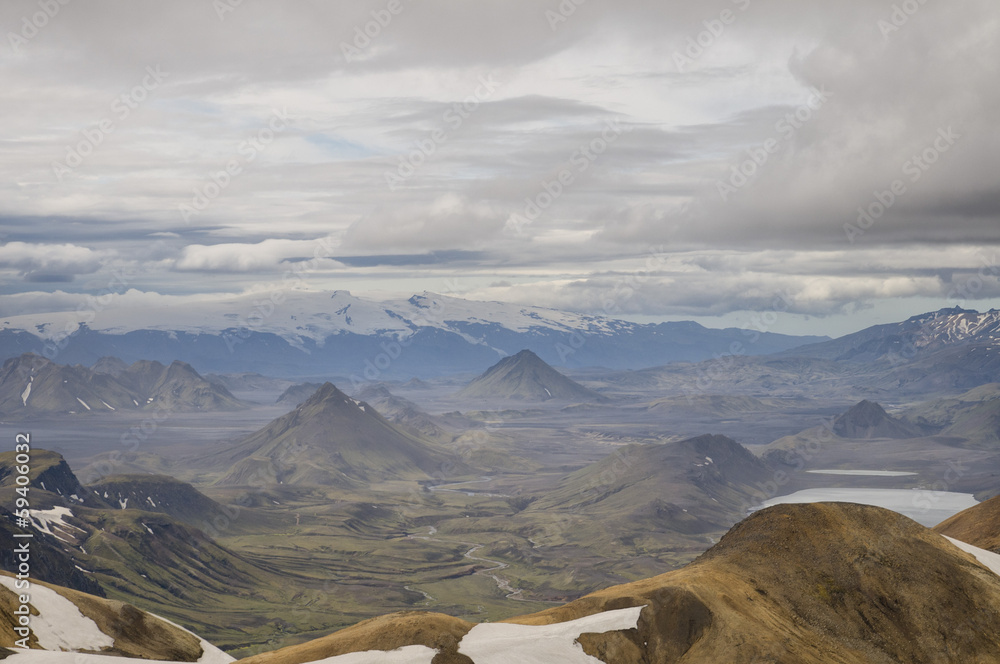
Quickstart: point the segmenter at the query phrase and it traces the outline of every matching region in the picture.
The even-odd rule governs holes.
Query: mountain
[[[371,620],[323,638],[244,660],[249,664],[297,664],[355,652],[355,660],[410,663],[579,662],[589,661],[580,650],[599,661],[620,664],[655,662],[698,664],[773,662],[784,664],[865,664],[897,662],[934,662],[945,664],[995,661],[1000,648],[1000,577],[979,561],[987,552],[967,553],[941,536],[896,513],[879,508],[839,503],[780,505],[753,514],[730,530],[719,543],[683,569],[632,583],[611,587],[549,610],[496,623],[473,624],[433,613],[402,613]]]
[[[204,495],[191,485],[168,476],[167,475],[116,475],[105,477],[87,487],[92,492],[111,506],[125,509],[129,507],[147,512],[166,514],[184,523],[198,527],[211,522],[218,516],[227,514],[231,510]]]
[[[487,533],[490,543],[479,556],[502,559],[521,571],[519,585],[534,597],[558,602],[579,597],[580,593],[607,585],[609,579],[619,581],[639,579],[689,562],[744,516],[756,497],[765,494],[765,486],[774,476],[773,470],[736,442],[723,436],[706,435],[682,441],[621,446],[603,459],[560,478],[557,485],[543,490],[520,492],[507,501],[516,514],[466,519],[440,525],[442,534],[460,539],[463,532]]]
[[[956,307],[914,316],[902,322],[878,325],[828,341],[805,345],[782,352],[783,356],[795,356],[865,363],[891,356],[906,359],[959,345],[974,345],[983,344],[994,349],[1000,348],[1000,309],[983,313]]]
[[[523,350],[514,355],[506,358],[497,363],[456,393],[456,397],[468,399],[500,399],[522,401],[540,401],[555,400],[579,402],[607,402],[607,398],[581,385],[561,374],[546,363],[530,350]]]
[[[324,385],[320,383],[300,383],[288,387],[277,399],[276,403],[289,405],[295,407],[299,406],[315,394],[317,390]]]
[[[979,548],[991,551],[1000,554],[1000,495],[978,504],[957,514],[936,526],[934,530],[944,535],[966,542]]]
[[[246,407],[223,387],[211,384],[200,376],[190,365],[177,361],[165,366],[158,362],[138,361],[124,368],[106,357],[93,368],[59,365],[35,354],[27,353],[6,361],[0,369],[0,415],[19,416],[48,413],[74,413],[106,412],[151,409],[179,411],[234,410]]]
[[[853,406],[833,420],[832,432],[843,438],[854,439],[889,438],[898,439],[907,439],[919,437],[923,434],[918,428],[887,414],[880,404],[865,400]]]
[[[249,559],[216,542],[212,537],[239,535],[251,525],[256,533],[274,533],[275,517],[262,518],[256,511],[237,505],[219,506],[220,512],[213,512],[217,503],[209,503],[169,480],[152,480],[141,489],[150,490],[155,483],[172,487],[159,495],[169,503],[169,495],[187,495],[189,508],[201,510],[184,515],[183,520],[132,506],[133,500],[114,502],[110,489],[107,499],[84,486],[76,498],[64,494],[80,484],[70,469],[63,475],[64,462],[58,454],[37,448],[31,450],[33,468],[30,487],[31,569],[33,577],[132,604],[196,628],[198,632],[226,647],[263,641],[273,632],[264,617],[289,611],[297,606],[296,597],[313,581],[273,567],[269,562]],[[0,455],[0,505],[14,505],[17,494],[11,478],[12,453]],[[5,510],[0,510],[0,534],[22,533]],[[57,468],[60,481],[54,486],[41,478]],[[140,480],[117,482],[122,491],[141,485]],[[11,560],[9,547],[4,547],[0,560]]]
[[[57,453],[37,448],[30,451],[29,474],[29,487],[55,494],[68,503],[94,507],[105,507],[106,503],[81,484],[63,457]],[[17,486],[15,468],[19,465],[16,461],[18,454],[13,451],[0,453],[0,489],[13,489]]]
[[[179,662],[201,662],[205,664],[225,664],[234,660],[213,645],[178,626],[129,604],[107,599],[33,579],[28,590],[18,587],[16,578],[8,572],[0,572],[0,648],[19,648],[17,640],[24,638],[13,629],[19,623],[14,612],[20,607],[19,596],[26,592],[31,599],[28,606],[34,610],[27,644],[31,647],[30,651],[17,650],[9,662],[87,662],[92,660],[81,654],[64,658],[42,654],[43,650],[74,653],[98,653],[116,658],[110,661],[130,662],[160,660]]]
[[[161,410],[179,411],[214,411],[237,410],[245,408],[244,404],[238,400],[223,386],[209,382],[194,370],[189,364],[175,360],[166,366],[156,361],[143,360],[135,362],[119,375],[118,380],[138,394],[145,395],[147,407],[154,407]]]
[[[902,413],[905,420],[922,429],[954,439],[962,439],[966,441],[965,446],[987,449],[994,449],[1000,446],[1000,384],[989,383],[955,396],[936,399],[909,407]]]
[[[903,322],[875,326],[829,341],[807,345],[779,353],[778,357],[810,358],[816,360],[831,360],[857,366],[864,376],[853,383],[895,393],[936,393],[966,390],[986,383],[1000,382],[1000,310],[991,310],[985,313],[955,308],[915,316]]]
[[[432,440],[442,441],[454,439],[453,429],[449,427],[439,418],[432,416],[424,411],[415,403],[392,394],[383,384],[370,384],[355,394],[355,397],[370,404],[389,421],[408,430],[418,436]]]
[[[454,459],[428,442],[401,430],[389,422],[368,404],[351,398],[327,382],[304,403],[233,446],[200,461],[204,466],[221,470],[219,485],[276,484],[355,486],[388,479],[427,479]]]
[[[71,555],[66,552],[64,543],[53,537],[38,536],[32,539],[31,547],[31,573],[33,578],[99,596],[104,597],[105,593],[101,585],[79,568]],[[15,550],[18,540],[14,535],[24,533],[25,529],[16,526],[16,518],[13,513],[0,506],[0,539],[11,545],[0,548],[0,567],[4,570],[18,570],[19,555]],[[0,495],[14,499],[15,494],[10,491],[0,491]]]
[[[729,352],[735,343],[744,344],[747,354],[768,354],[827,339],[823,337],[799,337],[737,329],[709,329],[692,322],[647,324],[506,303],[473,301],[425,292],[403,300],[374,301],[356,297],[345,291],[323,292],[287,291],[280,306],[252,326],[246,321],[256,317],[258,295],[237,296],[224,301],[194,303],[166,314],[138,303],[104,310],[98,321],[81,326],[56,349],[46,340],[51,331],[66,329],[65,313],[0,317],[0,360],[29,351],[40,353],[57,350],[60,362],[92,364],[102,356],[114,355],[128,362],[150,358],[166,363],[179,359],[207,372],[228,373],[255,371],[278,376],[346,375],[355,382],[482,371],[500,358],[529,347],[550,364],[573,367],[590,366],[631,369],[679,361],[699,361]]]
[[[659,529],[668,528],[685,532],[707,532],[727,528],[744,513],[750,497],[773,476],[773,471],[744,447],[724,436],[705,435],[682,441],[647,445],[632,444],[621,448],[606,458],[569,475],[554,489],[548,492],[528,509],[534,511],[563,510],[610,520],[609,528],[614,529],[630,521],[640,521],[644,527]]]
[[[106,356],[99,359],[91,368],[95,373],[108,374],[115,377],[119,376],[128,369],[128,364],[116,357],[110,356]]]
[[[40,356],[29,353],[5,361],[0,371],[0,414],[5,415],[36,413],[69,413],[99,411],[109,412],[121,409],[138,409],[141,403],[135,399],[136,395],[111,375],[96,372],[81,366],[65,366],[56,364]]]

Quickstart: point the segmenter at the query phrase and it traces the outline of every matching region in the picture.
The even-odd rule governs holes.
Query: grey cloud
[[[889,18],[893,6],[866,0],[734,3],[649,2],[583,3],[565,21],[549,24],[555,0],[411,1],[373,39],[358,62],[347,62],[341,50],[386,2],[248,1],[220,18],[205,0],[97,0],[67,5],[15,56],[1,43],[4,165],[0,165],[0,227],[9,242],[87,247],[94,254],[63,265],[54,259],[8,259],[6,271],[38,281],[78,274],[73,289],[101,288],[110,259],[125,261],[144,283],[164,292],[197,292],[211,270],[213,287],[238,291],[306,254],[293,244],[330,236],[337,255],[354,256],[316,275],[408,281],[457,265],[504,297],[536,297],[578,308],[599,306],[599,294],[624,259],[663,245],[678,264],[658,276],[667,294],[634,297],[634,313],[662,314],[762,306],[756,294],[805,276],[815,289],[800,299],[802,311],[818,315],[884,298],[947,297],[947,285],[975,273],[978,259],[959,250],[976,245],[988,252],[1000,245],[997,110],[1000,106],[1000,13],[991,0],[927,3],[904,25],[884,35],[877,21]],[[559,174],[610,119],[630,128],[517,234],[507,224]],[[769,138],[780,138],[780,149],[724,202],[716,186]],[[119,120],[111,105],[155,64],[170,74],[128,117]],[[78,168],[58,179],[51,167],[108,116],[116,123]],[[737,20],[681,72],[673,59],[727,7]],[[914,182],[903,169],[949,125],[963,136]],[[480,76],[494,76],[502,85],[455,129],[443,114],[474,91]],[[907,190],[863,232],[850,239],[844,230],[898,178]],[[239,171],[191,221],[177,212],[236,158]],[[788,137],[777,126],[805,100],[812,85],[833,95]],[[438,128],[447,136],[394,191],[385,181]],[[240,148],[266,124],[274,108],[288,108],[288,125],[250,158]],[[38,9],[35,0],[11,0],[0,5],[0,25],[15,26]]]

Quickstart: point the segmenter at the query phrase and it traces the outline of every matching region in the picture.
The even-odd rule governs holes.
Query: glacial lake
[[[780,504],[824,502],[846,502],[877,506],[892,510],[902,514],[927,527],[932,527],[959,512],[978,504],[973,495],[951,492],[907,489],[823,488],[813,488],[770,499],[762,504],[758,509]]]
[[[910,472],[875,470],[846,470],[830,469],[828,470],[812,470],[806,471],[807,473],[829,475],[854,476],[887,477],[893,477],[914,476],[918,473]]]

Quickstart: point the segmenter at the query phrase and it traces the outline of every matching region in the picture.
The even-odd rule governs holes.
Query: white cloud
[[[329,260],[329,251],[334,245],[329,237],[314,241],[294,240],[266,240],[257,244],[231,243],[211,245],[189,245],[184,248],[182,254],[174,263],[174,269],[179,271],[262,272],[289,268],[282,263],[291,259],[317,260],[324,269],[331,269],[341,266],[335,261]]]
[[[89,274],[97,271],[108,256],[108,252],[100,252],[84,247],[68,244],[46,244],[18,242],[14,241],[0,246],[0,268],[12,268],[26,274],[39,272],[65,274]]]

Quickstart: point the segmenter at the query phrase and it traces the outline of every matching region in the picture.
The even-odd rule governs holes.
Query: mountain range
[[[6,360],[0,370],[0,416],[19,416],[47,413],[79,413],[152,410],[180,411],[237,410],[246,407],[224,387],[208,382],[186,363],[175,361],[166,366],[158,362],[142,360],[129,365],[116,358],[102,358],[92,367],[59,365],[31,352]]]
[[[638,368],[678,361],[700,361],[729,351],[736,342],[743,345],[747,354],[771,353],[826,339],[735,329],[709,329],[693,322],[641,324],[612,318],[495,302],[481,302],[424,292],[406,299],[380,302],[356,297],[347,292],[292,292],[261,313],[257,296],[241,296],[219,303],[192,305],[164,317],[161,313],[133,307],[105,310],[96,321],[77,325],[72,313],[14,315],[0,319],[0,360],[31,351],[62,362],[91,365],[103,356],[114,355],[130,363],[143,358],[165,362],[184,360],[204,372],[233,373],[252,371],[278,376],[347,375],[358,381],[482,371],[500,359],[528,347],[552,365],[574,367]],[[75,333],[55,343],[49,337],[68,328]]]

